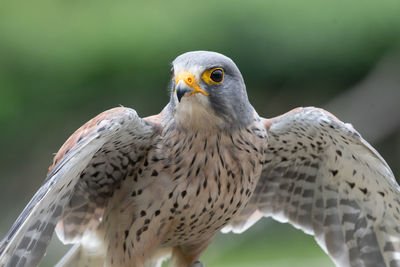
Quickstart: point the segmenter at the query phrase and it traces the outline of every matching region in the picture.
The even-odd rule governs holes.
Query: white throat
[[[200,131],[206,131],[206,132],[215,130],[216,128],[220,128],[224,126],[225,122],[219,117],[215,114],[213,110],[210,106],[209,100],[206,98],[209,96],[205,96],[199,93],[195,95],[189,96],[184,96],[179,103],[175,95],[176,100],[175,111],[175,120],[177,124],[187,129],[194,129]]]

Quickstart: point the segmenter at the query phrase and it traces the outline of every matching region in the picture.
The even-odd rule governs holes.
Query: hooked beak
[[[184,72],[179,73],[176,78],[176,86],[175,91],[177,95],[178,101],[180,102],[182,97],[186,94],[190,96],[195,94],[197,93],[201,93],[207,96],[209,95],[208,93],[201,89],[193,74],[189,72],[184,71]]]
[[[182,81],[179,81],[177,85],[175,90],[177,95],[178,101],[180,102],[182,97],[187,93],[189,92],[193,92],[193,89],[188,86],[181,80]]]

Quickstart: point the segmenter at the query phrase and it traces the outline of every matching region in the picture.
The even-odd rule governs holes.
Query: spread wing
[[[20,215],[0,245],[0,266],[37,266],[44,255],[57,223],[57,232],[61,240],[65,242],[76,242],[88,228],[98,225],[101,211],[112,191],[130,172],[135,162],[143,156],[151,145],[151,141],[157,132],[156,125],[140,118],[134,110],[122,107],[112,109],[102,113],[84,125],[73,134],[60,149],[56,156],[45,181]]]
[[[400,266],[400,196],[399,187],[388,165],[383,159],[359,134],[350,124],[345,124],[324,110],[313,108],[301,108],[265,122],[269,137],[263,171],[249,204],[243,211],[224,231],[242,232],[264,216],[270,216],[282,222],[288,222],[307,233],[314,235],[317,242],[338,266]]]

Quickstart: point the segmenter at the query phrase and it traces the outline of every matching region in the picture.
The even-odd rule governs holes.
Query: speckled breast
[[[197,134],[187,137],[182,140],[176,140],[172,137],[165,145],[172,152],[170,157],[163,160],[170,178],[172,186],[168,188],[166,203],[167,207],[163,223],[169,228],[163,239],[162,245],[176,245],[188,242],[194,243],[209,239],[235,216],[247,203],[253,191],[261,171],[265,142],[260,136],[264,137],[266,135],[257,135],[256,129],[246,129],[232,134],[205,135]]]
[[[260,127],[252,126],[233,133],[208,134],[194,133],[190,135],[174,130],[165,131],[166,135],[162,134],[156,144],[136,167],[131,178],[121,186],[121,200],[115,203],[121,203],[125,214],[134,214],[125,217],[131,218],[126,227],[130,233],[136,233],[133,242],[137,243],[144,238],[157,239],[161,246],[172,246],[202,242],[211,238],[236,215],[242,210],[247,203],[255,187],[261,172],[264,153],[266,146],[266,134],[260,123]],[[151,237],[149,233],[153,233],[155,237]]]

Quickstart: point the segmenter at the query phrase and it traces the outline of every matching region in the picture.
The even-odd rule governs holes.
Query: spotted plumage
[[[328,112],[314,108],[300,108],[273,119],[260,118],[248,101],[244,83],[239,70],[229,58],[213,52],[197,51],[180,55],[173,63],[171,97],[170,102],[159,115],[141,119],[134,110],[122,107],[104,112],[81,127],[69,138],[56,155],[45,182],[24,210],[0,245],[0,266],[38,266],[54,231],[64,243],[75,243],[74,247],[56,266],[159,266],[160,260],[170,255],[174,266],[201,266],[197,261],[219,230],[238,232],[244,231],[263,216],[271,216],[281,221],[286,221],[312,235],[338,266],[400,266],[399,188],[389,167],[374,149],[348,124],[344,124]]]

